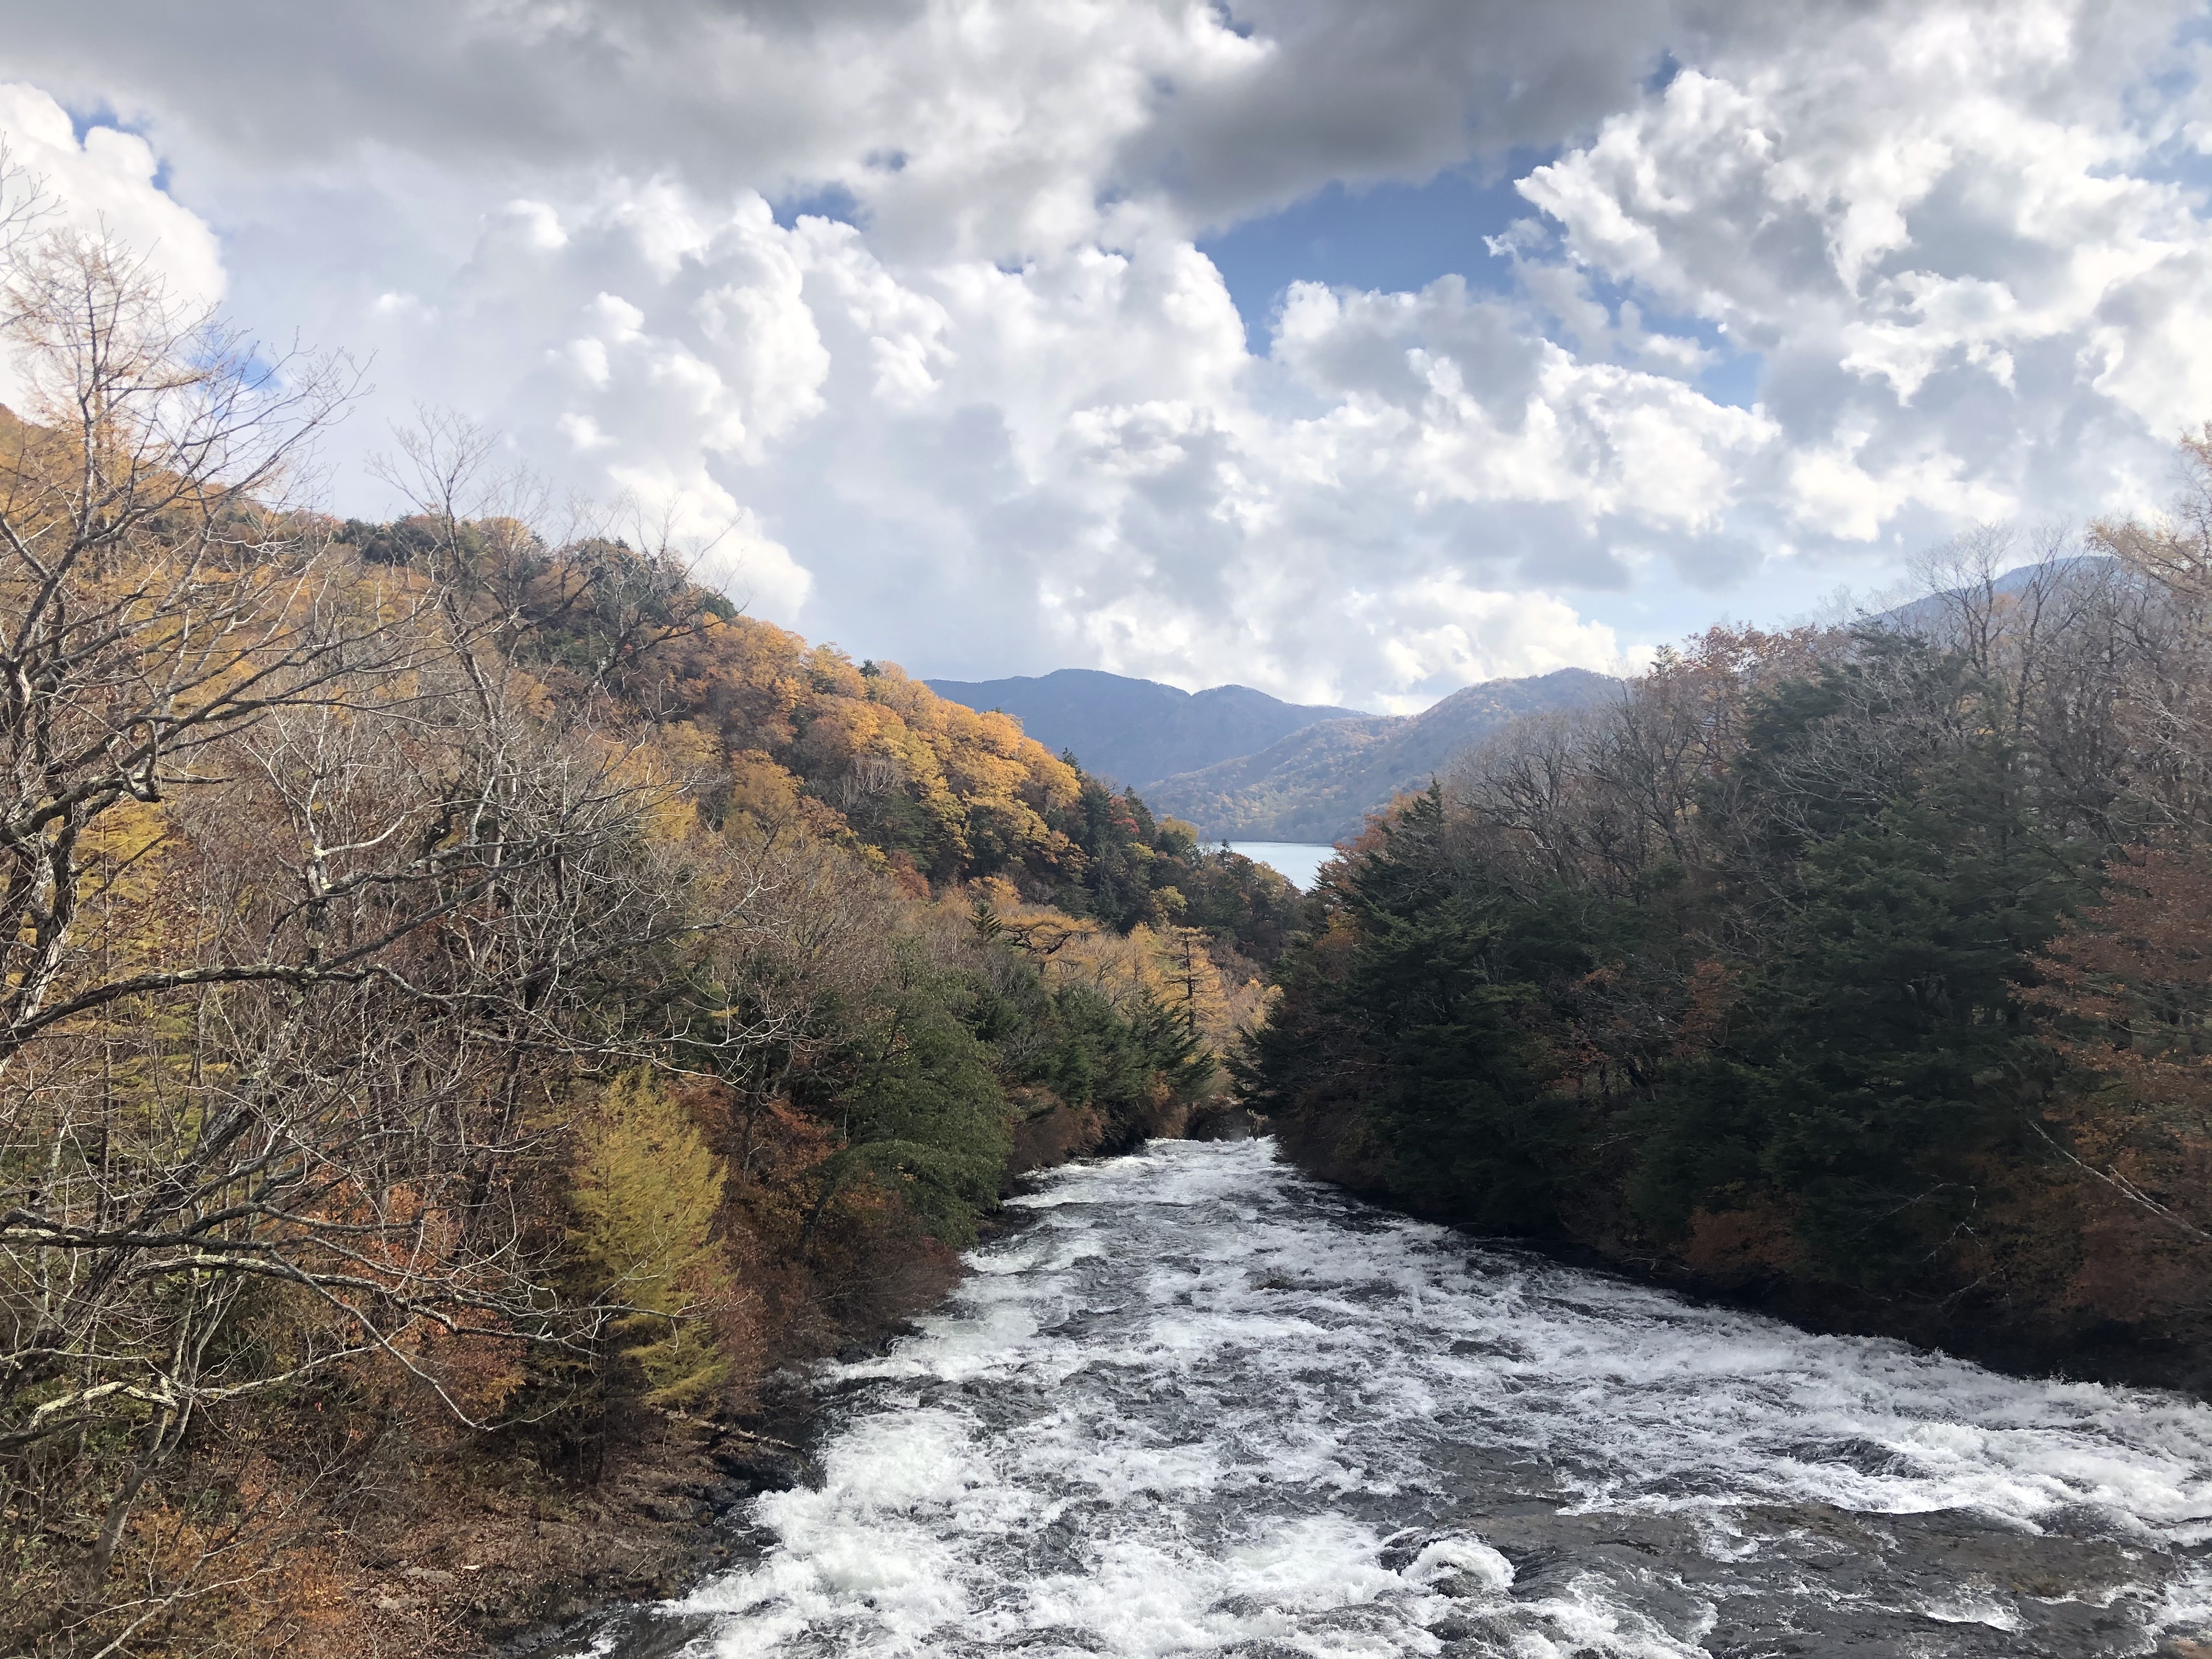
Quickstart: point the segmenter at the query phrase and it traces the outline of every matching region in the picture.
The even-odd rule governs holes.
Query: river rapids
[[[1019,1655],[1356,1659],[1391,1656],[1986,1656],[2145,1654],[2212,1626],[2212,1408],[2160,1393],[2009,1377],[1896,1342],[1825,1337],[1559,1265],[1376,1210],[1305,1180],[1259,1142],[1156,1144],[1139,1155],[1058,1171],[1016,1200],[1035,1222],[978,1249],[962,1291],[885,1356],[827,1372],[820,1484],[757,1498],[758,1557],[678,1601],[624,1611],[567,1650],[617,1659]]]

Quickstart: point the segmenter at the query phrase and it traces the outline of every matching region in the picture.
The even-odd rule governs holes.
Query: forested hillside
[[[1862,1328],[1978,1345],[2018,1359],[2212,1384],[2208,1009],[2212,886],[2206,791],[2212,752],[2212,428],[2186,447],[2196,485],[2170,524],[2100,526],[2102,559],[2057,561],[2000,584],[1996,558],[1966,559],[1938,602],[1858,631],[1711,632],[1590,712],[1520,723],[1372,827],[1328,881],[1324,923],[1281,966],[1285,997],[1246,1077],[1297,1159],[1340,1181],[1484,1231],[1544,1237]]]
[[[927,683],[942,696],[974,708],[1002,710],[1020,719],[1026,732],[1057,751],[1071,751],[1089,768],[1120,781],[1139,785],[1254,752],[1319,721],[1361,717],[1358,709],[1291,704],[1242,685],[1215,686],[1194,694],[1162,684],[1089,670],[1060,670],[1049,674],[973,683],[934,678]]]
[[[1385,806],[1399,793],[1420,787],[1462,751],[1523,715],[1576,708],[1601,701],[1613,691],[1618,682],[1589,671],[1565,668],[1543,676],[1487,682],[1464,688],[1413,716],[1362,716],[1311,724],[1258,751],[1158,781],[1151,793],[1171,811],[1195,823],[1206,836],[1334,843],[1357,833],[1369,814]]]
[[[1182,1130],[1224,1100],[1220,1058],[1263,1012],[1262,972],[1296,924],[1297,900],[1273,873],[1219,854],[1026,739],[1013,721],[949,704],[902,673],[740,615],[666,554],[599,526],[555,533],[514,506],[532,493],[491,473],[492,441],[459,422],[433,419],[389,464],[416,510],[391,524],[339,523],[295,493],[309,442],[343,406],[350,377],[335,359],[266,361],[200,317],[179,314],[123,250],[64,234],[15,243],[4,324],[30,397],[0,433],[0,1648],[11,1654],[463,1652],[564,1576],[639,1589],[734,1443],[768,1368],[876,1336],[940,1291],[1014,1172]]]

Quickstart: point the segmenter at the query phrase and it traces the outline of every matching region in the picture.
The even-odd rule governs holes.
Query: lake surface
[[[1270,842],[1231,842],[1224,843],[1230,850],[1256,862],[1269,865],[1302,891],[1311,891],[1322,866],[1337,855],[1337,849],[1330,845]]]
[[[829,1370],[821,1484],[756,1500],[759,1559],[672,1604],[624,1611],[563,1650],[632,1659],[856,1659],[891,1656],[1376,1659],[1399,1655],[1626,1659],[2010,1659],[2151,1653],[2163,1636],[2203,1634],[2212,1614],[2212,1409],[2166,1393],[2008,1377],[1897,1342],[1824,1337],[1497,1247],[1375,1209],[1299,1177],[1264,1142],[1156,1144],[1139,1155],[1060,1170],[1015,1202],[1034,1221],[973,1254],[973,1273],[945,1310],[883,1358]]]

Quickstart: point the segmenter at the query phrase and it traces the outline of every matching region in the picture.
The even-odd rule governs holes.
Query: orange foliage
[[[1688,1058],[1714,1045],[1724,1033],[1728,1015],[1743,994],[1740,982],[1723,963],[1707,959],[1696,963],[1691,970],[1684,1007],[1677,1024],[1678,1037],[1673,1051],[1677,1057]]]
[[[1104,1139],[1106,1125],[1096,1106],[1073,1107],[1044,1087],[1009,1090],[1007,1098],[1012,1115],[1008,1171],[1010,1176],[1054,1165],[1096,1150]]]
[[[2069,1299],[2132,1318],[2195,1302],[2204,1249],[2212,1244],[2212,858],[2201,849],[2166,849],[2123,858],[2114,865],[2103,901],[2071,920],[2034,963],[2043,982],[2023,994],[2056,1023],[2051,1041],[2087,1084],[2063,1094],[2046,1114],[2067,1137],[2073,1158],[2100,1176],[2109,1202],[2083,1222],[2083,1258]]]
[[[1065,875],[1080,867],[1081,854],[1048,820],[1073,806],[1080,792],[1074,769],[1023,733],[1017,720],[946,701],[890,663],[857,667],[835,646],[810,647],[799,636],[753,618],[706,616],[644,651],[634,671],[641,699],[714,736],[732,768],[739,805],[793,812],[804,799],[814,805],[811,827],[822,832],[871,797],[896,791],[917,806],[933,842],[922,861],[941,876],[1017,865]]]

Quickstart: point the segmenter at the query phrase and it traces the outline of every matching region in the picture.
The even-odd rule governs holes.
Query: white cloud
[[[181,313],[186,314],[222,300],[226,276],[216,240],[205,224],[158,187],[158,160],[144,138],[111,128],[94,127],[79,142],[68,113],[46,92],[25,84],[0,84],[0,131],[15,177],[3,181],[9,208],[32,205],[40,216],[27,227],[33,234],[64,229],[90,235],[112,234],[138,252]],[[19,410],[37,398],[12,363],[0,356],[0,403]]]
[[[1376,636],[1398,684],[1408,687],[1456,686],[1493,678],[1547,673],[1568,665],[1617,671],[1626,665],[1612,629],[1585,621],[1559,599],[1541,593],[1486,591],[1470,586],[1454,572],[1412,582],[1383,595],[1360,595],[1352,613]],[[1415,713],[1434,699],[1426,690],[1384,696],[1377,701],[1380,712]]]
[[[2212,121],[2172,5],[2057,0],[1761,7],[1723,0],[1611,0],[1550,9],[1489,0],[1257,0],[1227,9],[1198,1],[842,0],[811,6],[392,5],[350,15],[200,18],[103,0],[98,23],[34,19],[15,46],[24,72],[89,106],[124,110],[155,143],[98,126],[80,146],[52,99],[22,87],[0,94],[0,125],[52,151],[76,202],[107,199],[222,283],[215,224],[252,315],[374,355],[380,390],[338,459],[381,446],[383,417],[418,400],[453,404],[509,432],[518,455],[714,543],[708,562],[759,611],[922,671],[977,675],[1085,663],[1199,684],[1234,678],[1297,697],[1410,707],[1474,678],[1614,661],[1719,605],[1787,610],[1838,580],[1881,580],[1900,548],[1978,518],[2138,506],[2176,427],[2212,412],[2212,240],[2175,168]],[[1530,219],[1496,240],[1504,290],[1450,275],[1399,294],[1292,285],[1271,337],[1253,340],[1194,234],[1336,180],[1407,179],[1517,143],[1552,153],[1519,181]],[[196,53],[222,57],[263,95],[240,100],[177,69]],[[1762,374],[1755,408],[1715,391],[1750,354]],[[810,192],[845,216],[775,219],[769,202]]]
[[[22,172],[17,188],[42,187],[50,208],[43,227],[65,226],[87,234],[112,233],[145,257],[179,304],[187,307],[219,301],[227,286],[218,241],[205,222],[175,201],[157,185],[160,161],[144,137],[109,126],[93,126],[80,143],[69,114],[49,94],[32,85],[0,83],[0,134],[5,134],[10,161]]]
[[[1564,258],[1680,313],[1728,325],[1732,338],[1769,356],[1768,408],[1784,436],[1778,507],[1802,526],[1833,513],[1832,534],[1863,542],[1915,509],[1948,517],[2057,507],[2079,510],[2101,498],[2095,474],[2140,471],[2140,452],[2212,408],[2212,324],[2201,278],[2212,244],[2192,193],[2168,178],[2149,76],[2177,63],[2164,49],[2172,15],[2151,8],[2113,11],[2042,0],[2034,4],[1884,9],[1778,52],[1724,53],[1604,123],[1594,140],[1533,171],[1520,188],[1556,225]]]

